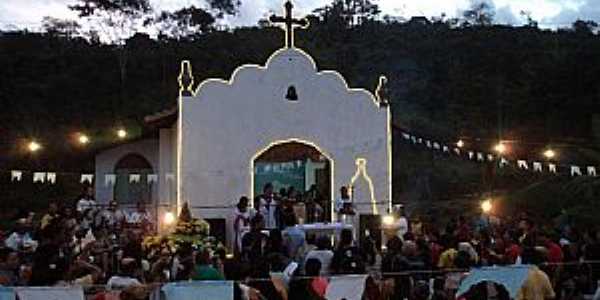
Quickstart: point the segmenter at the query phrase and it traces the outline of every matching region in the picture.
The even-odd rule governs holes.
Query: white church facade
[[[193,80],[192,62],[183,61],[180,79],[180,95],[177,107],[146,118],[147,125],[153,128],[153,134],[100,152],[96,157],[96,197],[100,203],[119,198],[119,194],[132,193],[105,175],[128,171],[151,174],[153,179],[144,197],[157,209],[156,213],[177,212],[186,201],[194,215],[211,220],[220,219],[227,231],[227,240],[231,239],[233,208],[242,194],[252,198],[261,192],[257,187],[260,157],[276,147],[289,144],[302,145],[318,155],[312,159],[327,163],[327,174],[318,173],[311,159],[297,162],[304,169],[302,188],[308,190],[317,177],[328,182],[325,197],[332,206],[341,186],[352,186],[355,209],[359,214],[386,214],[391,207],[392,184],[391,113],[387,103],[367,90],[350,88],[343,77],[335,71],[320,71],[317,64],[310,55],[293,46],[293,33],[289,24],[287,34],[288,42],[286,46],[272,54],[264,65],[243,65],[236,69],[229,79],[208,79],[196,85]],[[287,153],[279,153],[279,157],[286,157]]]

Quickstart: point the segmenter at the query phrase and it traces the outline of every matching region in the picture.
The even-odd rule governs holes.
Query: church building
[[[271,21],[283,23],[285,30],[285,46],[273,53],[263,65],[241,65],[226,79],[209,79],[197,84],[194,80],[192,68],[194,62],[182,61],[179,79],[180,93],[177,107],[146,117],[146,126],[152,129],[152,134],[99,152],[96,156],[95,184],[97,201],[104,202],[115,199],[121,203],[134,204],[142,199],[159,216],[167,212],[176,213],[187,202],[193,214],[207,220],[222,233],[214,232],[231,242],[233,226],[233,210],[239,198],[244,195],[252,199],[261,193],[265,183],[273,183],[275,191],[292,186],[301,193],[314,188],[327,202],[327,221],[334,221],[333,206],[342,186],[349,186],[357,215],[385,215],[391,207],[392,184],[391,167],[391,114],[387,101],[366,90],[350,88],[343,77],[335,71],[321,70],[310,55],[294,46],[294,27],[307,24],[306,20],[292,18],[292,4],[287,2],[284,17],[273,17]],[[382,76],[380,84],[386,80]]]

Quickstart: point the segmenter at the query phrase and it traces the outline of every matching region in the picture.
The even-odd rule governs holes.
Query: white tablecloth
[[[295,225],[307,234],[334,234],[338,237],[343,229],[348,229],[353,231],[353,226],[350,224],[344,224],[339,222],[337,223],[317,223],[307,224]]]

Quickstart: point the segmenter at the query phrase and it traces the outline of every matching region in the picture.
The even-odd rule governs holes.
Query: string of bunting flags
[[[453,154],[479,162],[497,162],[499,167],[502,168],[509,166],[513,166],[519,169],[540,173],[545,172],[556,174],[563,170],[567,170],[570,176],[590,176],[594,177],[598,176],[597,167],[592,165],[582,166],[573,164],[563,165],[559,165],[553,162],[530,161],[522,159],[512,160],[506,158],[500,155],[488,153],[481,151],[462,149],[463,145],[460,141],[454,146],[423,138],[403,131],[401,135],[404,140],[415,145],[422,145],[427,148],[436,151],[440,151],[444,153]]]
[[[50,184],[56,184],[57,176],[69,177],[70,176],[77,176],[80,183],[93,183],[96,176],[90,173],[63,173],[49,172],[34,172],[19,170],[10,170],[10,182],[19,182],[23,181],[26,174],[31,176],[33,183]],[[129,184],[139,184],[144,182],[149,185],[158,183],[159,179],[159,175],[154,173],[150,174],[144,174],[134,173],[123,175],[111,174],[104,174],[103,182],[105,186],[114,186],[117,182],[117,178],[125,178]],[[175,173],[166,173],[164,176],[164,182],[175,182]]]

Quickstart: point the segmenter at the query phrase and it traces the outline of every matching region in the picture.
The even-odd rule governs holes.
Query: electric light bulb
[[[489,199],[485,200],[481,203],[481,208],[483,212],[487,214],[487,213],[491,212],[491,211],[493,207],[492,201]]]
[[[546,158],[551,159],[555,157],[556,155],[556,154],[552,149],[548,149],[543,153]]]
[[[503,143],[498,143],[494,148],[494,150],[500,154],[504,154],[507,150],[506,144],[505,146]]]
[[[27,146],[30,152],[36,152],[40,150],[41,149],[41,145],[37,142],[35,141],[31,141]]]
[[[176,218],[175,219],[175,215],[171,212],[166,212],[163,217],[163,221],[165,225],[170,225],[174,223]]]
[[[395,221],[394,217],[391,215],[387,215],[382,218],[382,221],[385,226],[386,225],[393,225],[393,224]]]
[[[83,145],[88,144],[90,141],[89,137],[84,134],[81,134],[78,139],[79,143]]]
[[[464,147],[464,141],[462,140],[458,140],[456,144],[457,147],[460,148]]]
[[[117,130],[117,136],[122,139],[126,137],[127,137],[127,131],[124,129],[121,129]]]

